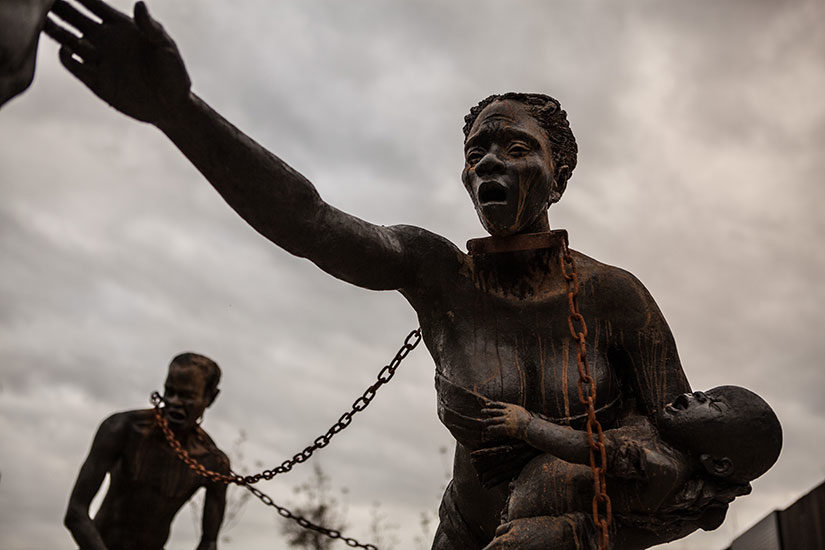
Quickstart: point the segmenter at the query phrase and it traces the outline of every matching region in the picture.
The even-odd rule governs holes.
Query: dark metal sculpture
[[[760,397],[746,389],[734,386],[722,386],[708,391],[681,395],[656,416],[658,431],[651,419],[641,415],[624,417],[620,425],[604,431],[608,486],[614,521],[614,547],[625,549],[643,548],[683,536],[699,528],[710,530],[721,525],[730,502],[736,497],[750,493],[749,482],[768,470],[777,459],[781,445],[781,429],[774,413]],[[543,453],[532,460],[517,474],[510,486],[510,495],[503,521],[488,549],[517,548],[546,548],[561,549],[594,548],[599,534],[593,528],[591,500],[593,478],[588,455],[590,448],[586,432],[569,429],[530,413],[518,405],[494,402],[482,409],[488,436],[516,439]],[[491,449],[483,448],[472,452],[473,459],[483,466]]]
[[[47,14],[54,0],[1,0],[0,5],[0,107],[9,100],[26,89],[31,84],[34,74],[38,40]]]
[[[153,409],[117,413],[108,418],[100,425],[87,458],[82,466],[70,498],[65,523],[81,550],[162,550],[168,537],[171,523],[175,515],[200,487],[206,487],[202,524],[202,537],[196,550],[213,550],[217,548],[217,539],[225,508],[226,485],[205,480],[180,461],[156,425]],[[165,383],[163,415],[165,419],[189,455],[215,471],[229,472],[229,460],[199,426],[204,411],[217,397],[220,370],[214,362],[201,355],[186,353],[173,358]],[[108,472],[110,484],[101,506],[94,519],[89,517],[89,506]]]
[[[616,466],[615,453],[630,448],[653,463],[668,443],[658,435],[669,402],[679,411],[679,396],[690,392],[669,328],[650,294],[632,274],[567,248],[566,232],[549,230],[548,207],[560,199],[576,164],[577,145],[558,101],[545,95],[513,93],[486,98],[466,116],[464,184],[490,237],[469,242],[467,254],[442,237],[413,226],[376,226],[326,204],[305,178],[221,117],[190,90],[190,80],[173,41],[139,1],[132,19],[98,0],[78,0],[102,20],[99,24],[58,0],[52,12],[82,35],[81,39],[53,20],[45,30],[60,43],[62,64],[102,99],[125,114],[160,128],[237,212],[261,234],[290,253],[307,258],[334,277],[368,289],[399,291],[417,312],[425,343],[435,362],[439,417],[456,439],[454,476],[444,495],[433,548],[462,550],[486,547],[594,547],[646,548],[719,523],[732,492],[706,500],[703,480],[688,450],[667,471],[668,484],[699,492],[693,516],[663,525],[658,520],[680,500],[671,494],[655,505],[643,499],[638,507],[624,505],[628,491],[642,492],[656,482],[638,460],[628,459]],[[550,434],[537,439],[499,427],[499,417],[513,415],[512,410],[491,402],[517,405],[547,423],[541,432],[553,433],[555,425],[575,443],[564,451],[553,446]],[[578,502],[564,504],[573,484],[594,510]],[[590,470],[578,467],[584,429]],[[554,454],[575,449],[576,461],[562,463]],[[545,508],[530,502],[558,497],[560,506]],[[631,482],[612,483],[612,476],[629,469]],[[708,501],[716,511],[712,521],[703,516]],[[610,501],[615,501],[617,512],[611,523]],[[650,522],[638,520],[647,511]]]

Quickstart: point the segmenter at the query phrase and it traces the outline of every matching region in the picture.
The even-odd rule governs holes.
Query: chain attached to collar
[[[288,472],[297,464],[307,461],[315,451],[328,445],[333,436],[349,426],[354,415],[367,407],[380,387],[390,381],[401,362],[421,341],[421,328],[411,331],[392,361],[379,372],[376,382],[369,387],[365,391],[326,433],[316,438],[313,443],[278,466],[252,475],[243,476],[231,471],[227,474],[209,470],[189,455],[178,441],[161,412],[162,397],[156,391],[151,396],[155,420],[178,457],[197,474],[214,482],[232,483],[244,486],[267,505],[275,507],[281,516],[298,522],[301,526],[344,541],[349,546],[375,550],[375,546],[370,544],[365,545],[343,536],[337,531],[320,527],[276,504],[265,494],[250,485],[263,479],[269,480],[277,475]],[[577,386],[579,401],[587,407],[586,431],[589,445],[590,463],[594,480],[594,497],[592,503],[593,520],[600,531],[599,550],[607,550],[609,546],[609,531],[612,521],[612,505],[606,490],[606,473],[607,461],[602,428],[596,416],[596,383],[590,373],[586,347],[587,327],[585,320],[578,309],[577,298],[580,288],[575,262],[564,235],[562,253],[560,257],[561,272],[567,284],[567,294],[569,309],[568,323],[571,338],[575,347],[579,377]]]
[[[419,327],[409,333],[402,346],[388,365],[384,366],[379,373],[376,380],[353,404],[350,410],[341,415],[337,422],[331,426],[327,432],[317,437],[313,443],[275,467],[252,475],[240,475],[232,472],[228,474],[207,469],[190,455],[177,440],[161,411],[162,397],[157,391],[152,394],[151,401],[154,407],[155,421],[180,460],[186,463],[195,473],[212,481],[229,484],[248,485],[256,483],[263,479],[269,480],[277,475],[288,472],[297,464],[307,461],[315,451],[327,446],[332,438],[350,424],[354,415],[367,407],[375,396],[379,388],[390,381],[403,359],[421,342],[421,331]]]
[[[592,503],[593,520],[600,532],[599,550],[607,550],[609,546],[609,528],[612,522],[612,509],[611,502],[606,490],[606,475],[607,461],[602,428],[596,416],[595,407],[597,394],[596,383],[590,373],[586,347],[587,328],[585,320],[578,309],[577,298],[580,289],[579,278],[573,256],[568,247],[567,240],[564,239],[563,248],[560,260],[561,272],[567,283],[567,294],[569,309],[568,324],[572,341],[576,349],[577,366],[579,374],[578,387],[579,401],[587,407],[587,416],[586,429],[589,448],[589,458],[594,480],[594,495]]]
[[[315,439],[314,443],[276,467],[253,475],[242,476],[230,470],[228,474],[207,469],[187,452],[175,436],[161,412],[162,396],[157,392],[153,392],[150,399],[154,407],[154,419],[167,441],[178,457],[198,475],[214,482],[240,484],[267,506],[273,507],[281,517],[294,521],[303,528],[317,532],[330,538],[343,541],[347,546],[361,548],[368,550],[378,550],[374,544],[362,543],[353,538],[344,536],[339,530],[327,528],[316,524],[305,518],[274,502],[271,497],[251,485],[263,479],[270,480],[276,475],[290,471],[294,465],[308,460],[315,451],[326,446],[335,434],[339,433],[350,424],[353,416],[366,408],[375,396],[378,389],[390,381],[402,361],[421,341],[421,330],[418,328],[409,333],[400,349],[390,363],[382,368],[375,381],[353,404],[350,411],[344,413],[334,425],[324,434]],[[198,425],[196,432],[198,439],[204,439],[203,430]]]

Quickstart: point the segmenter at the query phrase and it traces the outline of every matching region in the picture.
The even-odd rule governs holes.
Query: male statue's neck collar
[[[470,255],[488,254],[532,250],[559,248],[568,242],[567,230],[552,230],[547,232],[511,235],[506,237],[498,237],[494,236],[467,240],[467,248]]]

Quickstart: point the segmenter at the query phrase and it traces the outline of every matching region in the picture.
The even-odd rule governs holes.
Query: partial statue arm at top
[[[71,494],[64,522],[81,550],[106,550],[106,546],[89,514],[89,508],[104,479],[106,474],[115,462],[122,447],[122,436],[124,429],[124,414],[120,413],[107,418],[100,426],[94,438],[90,452],[82,466]]]
[[[46,14],[51,6],[52,0],[1,0],[0,8],[0,106],[27,88],[31,84],[34,74],[38,40]]]
[[[115,10],[100,0],[78,0],[103,20],[98,23],[86,17],[62,0],[57,0],[52,12],[82,33],[81,39],[53,21],[47,23],[46,32],[61,44],[60,58],[65,67],[102,99],[120,111],[138,120],[152,123],[164,132],[235,210],[261,234],[293,254],[308,258],[334,276],[360,286],[375,289],[400,289],[414,284],[419,264],[409,243],[424,234],[403,226],[387,227],[374,225],[340,211],[322,201],[316,190],[306,178],[229,123],[190,90],[190,80],[175,44],[158,22],[151,18],[143,2],[135,4],[134,19]]]

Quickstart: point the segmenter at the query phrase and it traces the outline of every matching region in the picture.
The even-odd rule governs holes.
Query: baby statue
[[[606,475],[614,522],[619,522],[623,536],[611,542],[620,550],[647,549],[647,541],[661,542],[663,531],[677,539],[699,528],[711,530],[722,524],[730,501],[751,491],[749,482],[763,474],[776,462],[781,448],[782,432],[778,419],[768,404],[755,393],[737,386],[719,386],[708,391],[682,394],[657,414],[656,425],[643,415],[627,417],[618,428],[603,431],[607,457]],[[490,401],[480,410],[486,436],[491,441],[519,440],[542,453],[531,459],[511,481],[509,499],[496,535],[486,549],[520,548],[585,549],[595,539],[592,506],[594,491],[587,432],[548,421],[515,404]],[[501,463],[501,454],[512,448],[511,444],[483,448],[474,452],[472,457],[484,481],[486,464]]]

